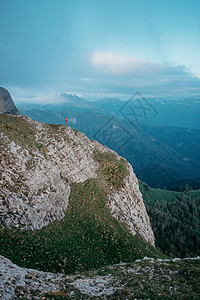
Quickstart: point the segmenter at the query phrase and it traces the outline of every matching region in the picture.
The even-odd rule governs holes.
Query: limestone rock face
[[[139,186],[137,178],[133,171],[131,164],[127,164],[128,174],[124,180],[124,184],[123,187],[115,191],[108,196],[108,203],[107,203],[110,208],[112,215],[116,218],[122,223],[125,223],[133,235],[137,233],[143,236],[145,240],[154,245],[154,235],[150,233],[149,228],[150,230],[151,225],[143,202],[142,195],[139,189]]]
[[[43,293],[47,292],[58,291],[64,287],[60,284],[63,278],[63,274],[54,274],[47,272],[38,271],[33,269],[28,269],[19,267],[11,262],[10,260],[0,255],[0,268],[1,272],[0,289],[0,299],[9,300],[15,299],[19,299],[17,291],[17,287],[25,288],[30,287],[30,290],[42,290]],[[42,296],[38,298],[42,300]],[[33,299],[32,297],[27,299]]]
[[[5,89],[2,87],[0,87],[0,113],[3,114],[19,115],[20,114],[13,101],[11,97],[9,92]]]
[[[41,146],[46,149],[41,153],[37,147],[24,147],[18,143],[11,141],[2,131],[0,134],[0,142],[2,159],[0,169],[1,176],[0,179],[0,213],[1,223],[9,227],[15,226],[25,229],[39,229],[47,225],[54,220],[63,218],[68,205],[68,201],[70,193],[70,184],[74,182],[83,182],[89,178],[96,177],[97,164],[92,157],[93,151],[92,144],[88,138],[80,133],[76,133],[72,128],[61,126],[55,134],[51,133],[51,127],[45,124],[36,122],[24,116],[16,117],[26,122],[23,125],[33,129],[36,145]]]
[[[17,139],[15,134],[12,136],[14,128],[9,134],[6,130],[0,130],[0,154],[1,158],[0,171],[0,222],[2,226],[15,227],[23,229],[39,229],[47,225],[54,220],[63,218],[67,209],[70,193],[70,185],[73,183],[79,183],[91,178],[96,178],[98,175],[99,164],[95,159],[95,152],[103,153],[108,152],[113,153],[118,160],[121,158],[113,151],[95,141],[92,141],[83,134],[72,129],[72,128],[60,125],[52,125],[36,122],[29,118],[24,116],[10,116],[13,122],[17,123],[17,132],[20,132],[20,126],[29,130],[29,134],[23,133],[23,139]],[[125,223],[132,234],[138,233],[147,241],[154,245],[154,236],[139,188],[137,179],[130,164],[127,161],[127,175],[125,176],[123,186],[117,189],[111,189],[107,196],[107,204],[110,209],[111,214],[121,222]],[[28,142],[24,145],[24,136]]]

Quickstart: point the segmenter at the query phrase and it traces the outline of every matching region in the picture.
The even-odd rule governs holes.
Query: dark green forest
[[[156,247],[166,254],[166,255],[180,257],[191,257],[200,255],[200,190],[179,192],[150,188],[147,184],[140,183],[140,187],[146,207],[147,211],[148,212],[156,240]]]

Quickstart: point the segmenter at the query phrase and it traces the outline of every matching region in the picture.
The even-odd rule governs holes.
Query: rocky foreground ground
[[[93,271],[85,272],[73,275],[56,274],[18,267],[8,259],[0,255],[0,299],[6,300],[13,299],[107,299],[200,299],[200,287],[199,283],[200,273],[200,257],[189,259],[167,259],[163,260],[159,259],[155,260],[150,258],[146,258],[128,264],[122,263],[117,265],[109,266]]]

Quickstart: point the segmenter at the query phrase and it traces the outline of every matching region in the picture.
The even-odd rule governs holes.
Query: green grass
[[[92,269],[109,264],[118,263],[121,261],[133,261],[138,258],[146,256],[159,257],[163,256],[156,249],[147,243],[139,236],[132,236],[123,225],[113,218],[105,204],[106,200],[106,195],[102,189],[102,180],[92,179],[80,184],[73,184],[70,198],[69,207],[63,220],[53,222],[49,226],[45,227],[40,230],[30,231],[21,231],[17,229],[12,230],[0,228],[0,254],[9,258],[15,263],[23,267],[36,268],[40,270],[55,272],[74,273],[72,272]]]
[[[36,142],[36,127],[34,123],[29,122],[21,116],[16,117],[11,115],[4,114],[0,114],[0,131],[5,133],[9,139],[19,145],[23,148],[27,148],[30,150],[34,149],[40,151],[45,157],[47,149],[45,144],[40,143]],[[54,137],[58,142],[62,138],[67,142],[71,140],[66,133],[65,126],[56,124],[43,124],[44,127],[49,138]],[[31,169],[31,164],[28,162],[27,169]]]
[[[58,291],[60,292],[56,292],[46,293],[45,295],[45,299],[51,300],[49,299],[56,300],[65,300],[71,298],[70,295],[64,292]]]
[[[9,115],[0,114],[0,131],[5,133],[11,141],[13,141],[23,147],[28,146],[32,147],[36,144],[35,135],[36,131],[34,126],[21,117],[16,117]]]
[[[148,201],[148,203],[152,203],[157,201],[161,201],[170,202],[174,200],[183,193],[179,192],[178,192],[160,189],[150,188],[148,185],[141,182],[140,181],[139,187],[140,185],[140,191],[142,192],[144,201]]]
[[[99,177],[103,179],[109,187],[113,187],[117,189],[121,187],[123,184],[124,178],[127,173],[127,167],[126,169],[127,164],[125,160],[121,157],[119,161],[116,157],[116,155],[110,152],[100,153],[101,152],[96,152],[94,156],[97,161],[98,161],[99,165],[99,169],[98,173]]]

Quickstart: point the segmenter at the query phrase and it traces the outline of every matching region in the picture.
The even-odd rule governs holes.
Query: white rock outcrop
[[[0,222],[3,226],[14,227],[18,227],[22,229],[39,229],[47,225],[54,220],[63,218],[68,206],[68,202],[70,194],[70,187],[71,183],[76,183],[83,182],[88,179],[97,177],[99,167],[98,163],[94,158],[94,152],[111,152],[115,154],[117,159],[121,159],[116,153],[95,141],[90,140],[83,134],[74,130],[69,127],[52,125],[36,122],[29,118],[24,116],[11,116],[22,121],[32,130],[36,146],[32,147],[18,143],[17,140],[9,138],[5,131],[0,132],[0,156],[1,160],[0,169]],[[134,236],[137,232],[147,241],[154,245],[154,236],[138,185],[138,181],[132,169],[131,165],[127,162],[127,174],[124,179],[124,183],[122,187],[117,190],[112,190],[108,195],[108,199],[107,204],[110,208],[111,214],[121,222],[125,223]]]
[[[128,173],[124,180],[124,185],[119,189],[108,195],[108,203],[107,203],[110,208],[112,215],[122,223],[126,224],[129,229],[133,235],[138,234],[142,235],[145,240],[154,245],[155,241],[153,233],[151,229],[151,225],[149,219],[143,200],[142,195],[139,189],[138,179],[133,171],[131,164],[127,163]]]
[[[17,293],[17,289],[20,288],[22,289],[38,291],[42,293],[47,292],[54,292],[59,290],[63,288],[62,282],[63,274],[54,274],[47,272],[38,271],[33,269],[28,269],[19,267],[11,262],[10,260],[0,255],[0,299],[6,300],[10,300],[22,298],[23,297],[18,297]],[[42,299],[41,295],[38,299]]]

